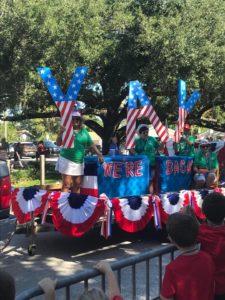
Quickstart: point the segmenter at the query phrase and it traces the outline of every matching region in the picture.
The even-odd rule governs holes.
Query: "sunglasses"
[[[201,148],[208,148],[210,146],[206,145],[202,145]]]

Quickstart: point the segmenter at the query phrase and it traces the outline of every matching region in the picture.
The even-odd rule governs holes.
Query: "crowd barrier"
[[[174,253],[177,249],[172,245],[167,245],[133,256],[128,257],[111,264],[113,270],[116,272],[120,288],[124,299],[131,299],[133,300],[140,299],[140,289],[142,293],[141,298],[142,299],[150,300],[149,299],[155,300],[159,299],[160,290],[165,266],[167,264],[174,259]],[[100,274],[96,269],[87,269],[72,276],[66,277],[57,281],[56,286],[56,299],[69,300],[76,300],[78,295],[77,293],[78,289],[75,287],[81,282],[84,290],[92,285],[95,287],[100,287],[106,291],[105,276]],[[43,295],[42,289],[38,286],[29,289],[23,292],[16,297],[16,300],[25,300],[34,299],[38,296]],[[57,290],[64,290],[64,294],[57,298]],[[125,278],[129,284],[124,283]],[[97,282],[92,278],[99,279]],[[154,279],[153,284],[151,279]],[[140,272],[137,272],[139,268]],[[139,285],[141,285],[141,290],[139,286]]]

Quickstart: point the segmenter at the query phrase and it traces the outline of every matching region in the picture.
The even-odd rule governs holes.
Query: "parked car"
[[[11,184],[8,167],[5,161],[1,160],[0,161],[0,252],[7,245],[16,229],[16,219],[14,216],[10,216],[10,212],[11,190]]]
[[[60,147],[55,144],[54,142],[50,141],[44,141],[43,144],[44,144],[45,152],[45,156],[47,157],[58,156],[60,152]]]
[[[16,150],[20,156],[20,158],[25,157],[31,157],[35,158],[36,156],[37,149],[36,145],[33,144],[35,143],[29,142],[21,142],[14,145],[15,152]]]

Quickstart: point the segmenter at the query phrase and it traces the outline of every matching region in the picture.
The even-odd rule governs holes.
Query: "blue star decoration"
[[[72,80],[67,91],[66,96],[64,96],[57,82],[51,72],[50,68],[44,67],[40,68],[37,68],[38,72],[45,84],[54,101],[72,101],[76,100],[80,90],[82,84],[85,78],[88,68],[89,67],[77,67],[74,72]]]
[[[128,108],[130,109],[137,108],[137,100],[139,100],[142,106],[150,105],[150,100],[146,94],[142,87],[142,84],[137,80],[133,81],[130,81],[129,84],[129,89],[128,104]]]

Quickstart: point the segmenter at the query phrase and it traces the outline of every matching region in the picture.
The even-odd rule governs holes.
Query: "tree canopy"
[[[94,118],[86,121],[87,125],[99,134],[106,144],[113,132],[118,131],[123,135],[124,129],[120,123],[126,118],[128,87],[128,81],[137,79],[142,82],[161,120],[167,119],[169,124],[174,124],[178,116],[177,83],[180,78],[186,81],[189,95],[195,89],[199,89],[202,97],[188,118],[194,124],[220,130],[225,130],[224,118],[219,117],[224,110],[225,78],[225,2],[221,0],[88,0],[71,1],[67,0],[1,0],[0,25],[0,112],[8,108],[15,112],[7,120],[18,120],[27,118],[57,116],[58,112],[51,98],[37,73],[36,68],[42,66],[49,66],[62,89],[66,93],[73,72],[76,66],[83,65],[89,66],[89,72],[78,98],[86,103],[85,114],[99,117],[103,122],[96,122]]]

